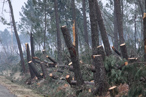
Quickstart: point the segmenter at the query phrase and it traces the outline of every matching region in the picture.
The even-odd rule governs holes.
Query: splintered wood
[[[73,44],[75,47],[75,39],[76,41],[75,32],[75,21],[73,21],[73,28],[72,26],[73,32]]]

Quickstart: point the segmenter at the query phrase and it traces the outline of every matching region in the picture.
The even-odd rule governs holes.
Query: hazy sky
[[[20,18],[19,13],[21,10],[22,5],[24,5],[24,2],[27,2],[27,0],[11,0],[13,8],[15,20],[16,22],[19,21]],[[4,7],[3,9],[3,1],[8,1],[6,0],[0,0],[0,16],[4,17],[9,23],[10,19],[10,15],[9,11],[10,13],[8,2],[5,2]],[[1,23],[1,20],[0,23],[0,29],[2,32],[5,28],[9,28],[11,27],[6,26]],[[5,11],[6,9],[6,13]]]
[[[25,4],[23,3],[28,1],[26,0],[11,0],[12,2],[13,9],[14,13],[15,20],[17,23],[20,19],[19,12],[21,11],[21,7]],[[9,23],[10,21],[10,15],[9,11],[10,13],[8,2],[5,2],[4,5],[4,9],[3,6],[3,2],[8,0],[0,0],[0,16],[4,17]],[[6,28],[10,30],[10,26],[3,25],[0,20],[0,31],[2,31]],[[105,5],[105,1],[107,0],[102,0],[102,2],[104,2]],[[6,9],[6,13],[5,11]]]

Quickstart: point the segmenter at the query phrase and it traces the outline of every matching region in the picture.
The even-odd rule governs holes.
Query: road
[[[10,93],[10,91],[5,87],[1,85],[0,86],[0,97],[18,97]]]
[[[27,88],[23,86],[13,83],[9,80],[4,77],[5,76],[0,76],[0,97],[45,97],[39,94],[35,91]]]

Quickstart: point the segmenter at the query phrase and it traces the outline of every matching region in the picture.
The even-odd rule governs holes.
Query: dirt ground
[[[41,95],[34,92],[33,90],[25,88],[25,87],[12,83],[11,81],[7,79],[3,76],[0,76],[0,90],[0,97],[45,97]],[[3,96],[1,96],[1,95],[5,95]]]

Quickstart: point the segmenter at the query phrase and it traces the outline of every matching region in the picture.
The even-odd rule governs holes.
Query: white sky
[[[17,23],[20,19],[20,17],[19,13],[21,10],[22,5],[24,5],[24,2],[27,2],[27,0],[11,0],[11,1],[13,8],[15,20]],[[8,2],[5,2],[4,6],[4,10],[3,7],[3,2],[8,0],[0,0],[0,16],[5,17],[3,18],[7,19],[8,23],[10,20],[10,14],[9,11],[10,13]],[[8,26],[4,25],[0,22],[0,31],[2,31],[6,28],[10,28]],[[4,11],[5,9],[6,11],[7,12]]]
[[[15,21],[18,22],[19,22],[20,18],[19,12],[21,11],[21,7],[25,4],[23,3],[28,1],[26,0],[11,0],[14,13]],[[0,16],[4,17],[7,21],[8,22],[10,22],[10,13],[8,12],[10,12],[8,3],[6,2],[5,2],[4,7],[3,9],[3,2],[6,1],[8,0],[0,0]],[[6,27],[7,29],[11,27],[6,25],[3,25],[1,22],[0,20],[0,31],[3,31]],[[102,0],[102,2],[106,2],[106,0]],[[7,12],[4,11],[5,9],[6,11]]]

